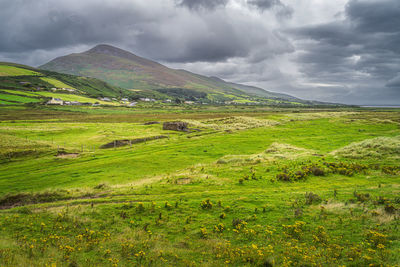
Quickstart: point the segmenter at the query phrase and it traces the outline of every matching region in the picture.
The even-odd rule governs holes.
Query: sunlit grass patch
[[[285,144],[274,142],[267,149],[261,153],[249,155],[226,155],[218,159],[217,163],[220,164],[257,164],[266,161],[270,160],[283,159],[292,159],[296,158],[296,159],[307,156],[310,156],[315,151],[294,146],[289,144]]]
[[[75,88],[60,81],[56,79],[47,77],[41,77],[40,79],[56,87],[57,88],[66,88],[75,89]]]
[[[40,102],[40,99],[36,98],[27,97],[23,96],[8,94],[4,94],[0,93],[0,100],[3,100],[8,102],[21,103],[25,103]]]
[[[0,76],[33,76],[40,75],[39,73],[26,69],[12,66],[4,65],[0,65]]]
[[[367,158],[375,158],[394,157],[398,158],[400,155],[400,136],[396,136],[394,137],[380,137],[369,139],[359,142],[352,143],[349,145],[334,151],[331,153],[334,155],[350,158],[358,159]]]
[[[41,142],[34,141],[27,139],[5,134],[0,134],[0,160],[30,155],[38,155],[44,153],[52,152],[52,148],[48,144]]]
[[[223,130],[227,131],[238,130],[248,129],[262,127],[266,127],[276,125],[279,123],[271,120],[263,119],[259,119],[251,117],[239,116],[232,116],[234,117],[229,117],[213,119],[203,120],[198,121],[192,120],[185,120],[183,121],[188,122],[190,127],[197,128],[205,128],[217,130]]]

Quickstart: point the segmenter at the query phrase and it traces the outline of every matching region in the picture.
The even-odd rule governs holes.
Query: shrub
[[[321,168],[315,166],[314,165],[311,169],[312,174],[315,176],[323,176],[325,175],[325,171]]]
[[[381,205],[385,204],[389,202],[389,199],[385,198],[387,197],[379,196],[375,202],[376,205]]]
[[[211,201],[209,200],[211,199],[205,199],[207,200],[203,200],[200,205],[202,209],[211,209],[213,205]]]
[[[108,185],[104,183],[101,183],[93,187],[95,189],[104,189],[108,188]]]
[[[214,226],[214,231],[218,233],[222,233],[224,231],[225,227],[223,223],[219,223],[218,225]]]
[[[305,194],[306,204],[309,205],[316,203],[320,203],[322,201],[319,195],[315,194],[311,192]]]
[[[370,197],[369,193],[357,193],[355,190],[353,194],[357,199],[357,201],[362,202],[362,203],[367,201],[371,198]]]
[[[378,231],[369,230],[367,234],[366,233],[366,238],[369,243],[370,243],[375,247],[376,247],[381,244],[383,245],[387,243],[387,235],[377,232]]]
[[[287,173],[281,172],[283,173],[280,173],[276,175],[276,179],[282,181],[291,181],[289,175]]]
[[[384,207],[385,212],[390,214],[394,214],[395,213],[397,209],[396,208],[393,204],[389,203],[387,203]]]
[[[169,210],[172,209],[172,205],[168,203],[170,202],[166,201],[164,207]]]
[[[136,209],[137,213],[138,211],[139,213],[144,211],[145,209],[144,204],[141,202],[140,201],[137,205]]]
[[[234,228],[238,230],[244,227],[247,223],[247,222],[241,219],[235,218],[237,219],[233,219],[232,221],[232,225]]]
[[[282,225],[284,229],[285,234],[292,237],[296,239],[300,239],[301,236],[303,232],[303,229],[306,223],[302,221],[296,221],[295,224],[291,225]]]
[[[200,235],[202,238],[206,238],[208,234],[207,229],[203,227],[201,227],[200,230]]]
[[[383,166],[382,168],[382,172],[386,174],[393,175],[395,175],[399,173],[400,169],[400,167],[394,166]]]

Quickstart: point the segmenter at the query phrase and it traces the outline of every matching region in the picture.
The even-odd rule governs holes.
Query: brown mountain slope
[[[269,92],[256,87],[249,87],[238,84],[229,83],[214,77],[208,77],[196,74],[183,70],[175,70],[158,63],[135,55],[127,51],[108,45],[101,44],[83,53],[76,53],[65,56],[59,57],[39,67],[42,69],[83,76],[98,78],[103,80],[113,85],[119,86],[123,88],[140,90],[145,89],[176,88],[183,88],[192,89],[210,94],[222,95],[229,95],[241,98],[254,96],[266,98],[278,98],[292,101],[296,98],[287,95]]]

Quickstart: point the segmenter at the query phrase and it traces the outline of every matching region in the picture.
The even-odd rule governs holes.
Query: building
[[[98,100],[104,101],[111,102],[111,99],[107,97],[103,97],[102,99],[101,97],[97,99],[100,99]]]
[[[46,103],[46,104],[55,105],[64,105],[64,101],[61,99],[57,98],[53,98]]]
[[[136,106],[137,102],[132,102],[128,104],[129,107],[133,107]]]

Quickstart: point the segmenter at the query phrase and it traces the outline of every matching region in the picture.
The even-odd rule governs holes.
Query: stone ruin
[[[176,121],[174,122],[164,122],[163,125],[163,130],[183,131],[185,131],[185,132],[189,130],[188,127],[188,123],[184,122]]]

